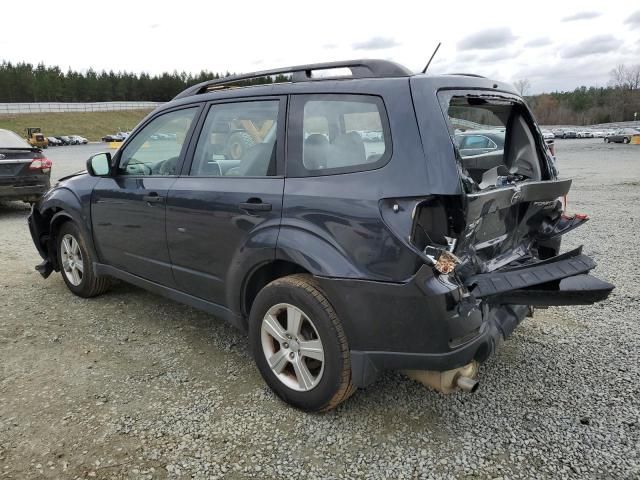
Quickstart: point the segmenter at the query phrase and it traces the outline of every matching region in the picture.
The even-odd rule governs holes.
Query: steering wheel
[[[139,170],[141,169],[143,175],[150,175],[153,173],[151,168],[143,162],[139,162],[134,159],[130,159],[127,163],[125,167],[125,171],[129,174],[135,175],[140,173]],[[134,167],[134,168],[130,170],[130,167]]]

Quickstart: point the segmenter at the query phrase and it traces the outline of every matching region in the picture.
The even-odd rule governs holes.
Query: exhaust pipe
[[[475,392],[479,386],[479,381],[474,378],[477,376],[479,364],[475,361],[472,362],[462,367],[441,372],[437,371],[413,370],[403,371],[406,375],[428,387],[445,394],[452,393],[459,390],[471,393]]]
[[[479,382],[475,379],[459,375],[456,380],[456,384],[459,389],[466,392],[471,393],[475,392],[479,386]]]

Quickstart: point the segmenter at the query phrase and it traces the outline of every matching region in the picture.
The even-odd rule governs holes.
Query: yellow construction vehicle
[[[29,144],[32,146],[40,148],[48,148],[48,141],[46,137],[42,133],[40,127],[30,127],[26,129],[27,135],[26,137]]]

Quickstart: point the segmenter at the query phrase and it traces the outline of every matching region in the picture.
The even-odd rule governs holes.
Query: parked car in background
[[[460,133],[456,133],[455,138],[461,155],[467,157],[477,155],[483,155],[491,153],[503,154],[505,139],[505,132],[497,130],[473,130]]]
[[[77,135],[71,135],[70,137],[75,143],[73,144],[87,144],[88,142],[89,141],[85,138]]]
[[[71,145],[72,143],[72,139],[68,136],[64,136],[64,135],[62,136],[56,136],[56,138],[60,140],[62,143],[62,145]]]
[[[592,132],[588,130],[578,130],[576,136],[578,138],[594,138],[594,136]]]
[[[564,133],[564,129],[560,128],[557,128],[552,130],[553,133],[555,138],[562,138],[562,136]]]
[[[19,200],[32,203],[38,200],[50,187],[51,160],[47,159],[39,148],[31,146],[24,138],[9,130],[0,129],[0,200]]]
[[[361,60],[284,68],[208,81],[190,87],[151,113],[115,153],[98,153],[87,160],[87,170],[64,178],[35,205],[29,218],[32,239],[43,260],[37,268],[45,278],[57,270],[71,292],[83,298],[104,294],[114,277],[219,316],[248,334],[253,358],[266,383],[283,400],[306,411],[331,410],[360,388],[370,385],[385,369],[412,370],[421,381],[444,392],[476,390],[478,368],[537,306],[589,304],[605,299],[614,287],[589,274],[596,264],[578,248],[559,255],[561,235],[583,224],[587,216],[567,215],[560,199],[569,191],[571,179],[558,179],[550,156],[528,105],[512,86],[477,76],[416,74],[402,66],[385,60]],[[235,88],[238,82],[278,74],[290,75],[290,82]],[[247,134],[241,153],[227,148],[229,136]],[[340,80],[316,78],[316,74],[335,69],[351,71]],[[378,140],[364,142],[358,131],[379,131]],[[149,147],[149,139],[160,133],[172,139]],[[475,130],[478,118],[487,122]]]
[[[381,132],[371,131],[362,131],[358,132],[363,140],[363,141],[370,142],[380,141],[382,140],[381,136]]]
[[[569,129],[565,129],[560,137],[564,139],[569,138],[577,138],[577,131]]]
[[[47,137],[48,142],[49,146],[61,146],[63,145],[62,141],[55,137]]]
[[[118,134],[111,134],[109,135],[105,135],[100,139],[104,142],[120,142],[124,141],[125,138]]]
[[[555,138],[555,134],[552,131],[548,130],[542,130],[542,134],[544,139],[546,140]]]
[[[593,138],[603,138],[607,135],[606,134],[604,130],[592,130],[591,132],[593,136]]]
[[[635,135],[640,135],[640,131],[636,129],[630,128],[624,128],[616,131],[615,133],[608,135],[604,138],[604,142],[609,143],[613,142],[614,143],[623,143],[627,144],[631,142],[631,137]]]

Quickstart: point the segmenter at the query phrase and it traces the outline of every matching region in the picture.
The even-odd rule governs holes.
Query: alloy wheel
[[[74,286],[79,286],[82,281],[84,269],[82,253],[77,239],[72,234],[65,234],[62,239],[61,244],[61,253],[62,267],[67,280]]]
[[[324,349],[318,331],[310,318],[303,311],[291,304],[281,303],[270,308],[263,318],[261,328],[261,339],[262,349],[270,369],[279,380],[288,387],[297,391],[308,391],[317,386],[321,379],[324,371]]]

